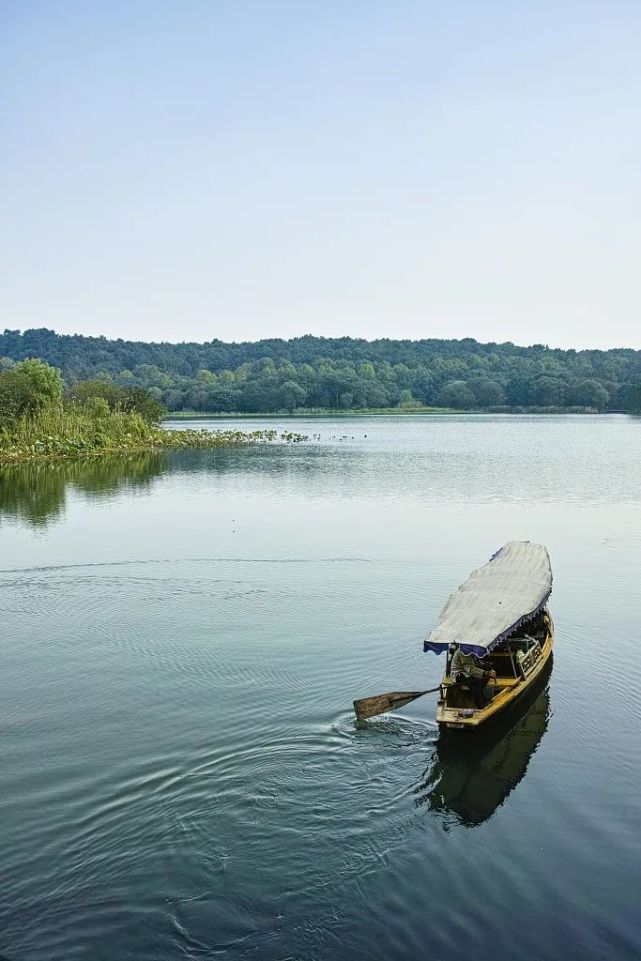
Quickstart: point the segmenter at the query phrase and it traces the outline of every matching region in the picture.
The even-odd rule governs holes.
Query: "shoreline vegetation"
[[[12,430],[0,429],[0,467],[36,460],[82,458],[119,454],[146,453],[192,449],[210,449],[232,446],[244,446],[274,442],[297,443],[307,440],[306,435],[272,430],[241,431],[172,430],[148,424],[135,414],[114,413],[96,421],[80,412],[67,410],[41,416],[22,418]]]
[[[146,391],[137,389],[132,392],[95,382],[80,383],[65,394],[61,372],[38,360],[30,359],[0,373],[0,467],[36,460],[92,457],[106,455],[192,449],[202,449],[275,442],[297,443],[308,438],[292,431],[279,433],[274,429],[248,431],[228,430],[215,432],[195,429],[176,430],[163,428],[159,423],[165,411]]]
[[[279,431],[270,427],[255,430],[223,429],[212,431],[192,426],[183,430],[168,426],[173,422],[214,418],[250,420],[283,418],[344,418],[368,416],[440,416],[451,414],[509,413],[514,414],[585,414],[605,412],[607,408],[601,403],[576,405],[527,405],[481,404],[471,407],[458,403],[436,406],[405,396],[394,406],[356,405],[351,395],[349,405],[340,400],[338,407],[301,405],[293,400],[295,392],[288,391],[288,401],[273,404],[266,410],[239,410],[232,405],[226,410],[168,410],[153,390],[134,385],[118,385],[108,378],[64,382],[62,371],[36,358],[0,365],[0,467],[32,460],[94,457],[98,455],[211,448],[276,442],[297,443],[308,439],[305,435],[292,431]],[[636,401],[628,405],[627,412],[637,413]],[[610,405],[608,412],[621,412]]]
[[[393,407],[387,408],[316,409],[298,408],[291,410],[284,409],[262,413],[237,411],[233,412],[209,412],[185,410],[168,412],[162,420],[166,421],[207,420],[269,420],[286,418],[299,419],[322,417],[348,418],[361,416],[436,415],[469,413],[464,411],[458,411],[452,408],[418,407],[407,408]]]
[[[413,406],[409,407],[333,409],[317,409],[299,408],[292,411],[284,410],[261,413],[233,412],[170,411],[163,418],[163,422],[226,420],[241,420],[245,421],[260,420],[334,418],[345,419],[363,417],[392,416],[396,417],[462,415],[471,417],[490,414],[537,414],[563,415],[574,414],[588,415],[603,414],[620,414],[628,412],[610,410],[601,412],[597,408],[584,406],[564,407],[505,407],[470,410],[447,408]]]

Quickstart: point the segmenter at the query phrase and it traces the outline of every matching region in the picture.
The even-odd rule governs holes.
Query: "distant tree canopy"
[[[75,335],[59,335],[45,328],[23,332],[6,330],[0,337],[0,378],[10,373],[10,381],[0,388],[0,404],[19,403],[20,362],[33,357],[59,368],[67,386],[67,398],[81,404],[105,402],[110,408],[135,409],[152,421],[161,415],[162,408],[208,412],[257,412],[318,408],[335,409],[440,406],[471,410],[541,408],[641,411],[641,352],[629,349],[566,351],[539,345],[521,348],[511,343],[479,343],[472,339],[411,341],[305,337],[288,340],[273,339],[250,343],[227,343],[217,340],[202,344],[145,343]]]

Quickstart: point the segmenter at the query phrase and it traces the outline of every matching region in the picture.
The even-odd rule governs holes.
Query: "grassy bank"
[[[330,417],[345,418],[367,416],[382,416],[399,415],[404,416],[429,415],[439,415],[457,413],[475,413],[471,411],[459,411],[452,408],[422,407],[411,407],[405,408],[394,407],[390,408],[360,408],[340,409],[300,408],[293,411],[284,410],[260,413],[250,412],[214,412],[190,411],[176,411],[168,413],[164,419],[169,421],[225,419],[261,420],[289,418],[299,418]]]
[[[113,453],[204,448],[271,442],[279,439],[286,442],[298,442],[307,438],[302,435],[290,432],[279,435],[276,430],[252,431],[240,431],[170,430],[148,423],[137,413],[112,412],[100,415],[75,407],[46,410],[32,416],[24,416],[0,427],[0,466],[38,459],[94,456]]]
[[[315,408],[300,408],[293,411],[282,411],[258,413],[252,412],[223,412],[177,411],[166,414],[165,420],[170,421],[199,420],[270,420],[287,418],[298,419],[327,417],[347,419],[355,417],[388,416],[402,416],[406,417],[419,416],[463,415],[476,416],[483,414],[594,414],[601,413],[594,408],[584,406],[562,407],[558,406],[550,407],[497,407],[467,410],[441,407],[415,407],[329,409]],[[606,413],[615,413],[618,411],[609,411]]]

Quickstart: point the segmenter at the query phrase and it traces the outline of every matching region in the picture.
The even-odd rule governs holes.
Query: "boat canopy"
[[[487,564],[474,571],[455,593],[450,596],[433,630],[424,644],[424,650],[440,653],[446,650],[451,643],[459,644],[464,653],[474,653],[483,657],[494,647],[504,641],[525,622],[541,611],[545,606],[552,590],[552,573],[547,547],[526,541],[511,541],[495,553]]]

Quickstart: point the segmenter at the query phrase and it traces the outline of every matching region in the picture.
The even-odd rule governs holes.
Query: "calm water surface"
[[[84,464],[35,465],[0,472],[0,556],[2,788],[0,795],[0,953],[12,961],[169,961],[175,959],[470,959],[634,959],[641,954],[638,920],[640,771],[641,421],[623,417],[478,417],[280,421],[315,437],[303,445],[134,457]],[[350,707],[354,697],[438,682],[444,662],[422,652],[422,641],[450,591],[506,539],[538,540],[548,544],[556,577],[551,607],[558,627],[554,666],[523,707],[477,741],[439,738],[430,697],[358,728]]]

